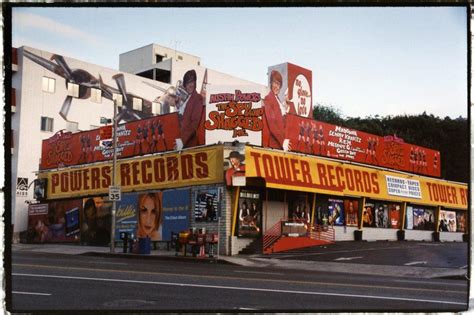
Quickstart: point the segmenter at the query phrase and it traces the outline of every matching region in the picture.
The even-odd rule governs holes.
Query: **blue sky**
[[[335,106],[346,116],[356,117],[427,113],[442,117],[467,117],[467,38],[466,11],[465,7],[348,8],[112,8],[13,8],[12,25],[12,40],[15,47],[27,45],[118,70],[118,54],[152,43],[174,48],[201,57],[202,65],[258,83],[267,84],[267,66],[288,62],[313,70],[313,102]]]

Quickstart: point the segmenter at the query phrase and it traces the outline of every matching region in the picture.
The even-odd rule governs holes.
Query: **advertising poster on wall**
[[[335,199],[329,199],[329,207],[328,205],[329,215],[328,224],[333,225],[344,225],[344,213],[343,200]]]
[[[259,237],[261,229],[262,205],[260,197],[260,193],[256,191],[250,191],[244,190],[240,192],[238,209],[235,232],[237,237]]]
[[[389,213],[390,225],[389,227],[397,229],[399,228],[400,216],[400,205],[398,204],[389,204],[388,209],[389,207]]]
[[[138,204],[138,194],[123,194],[120,202],[117,203],[116,218],[116,226],[115,239],[120,240],[121,233],[128,233],[128,238],[135,238],[137,235],[137,216],[138,212],[137,208]]]
[[[44,203],[45,204],[30,204],[28,207],[28,221],[27,238],[28,242],[37,243],[44,243],[50,241],[51,237],[48,226],[49,226],[48,212],[49,212],[48,204]]]
[[[457,211],[456,214],[456,219],[457,223],[456,227],[456,231],[459,232],[465,233],[466,231],[466,213],[464,212]]]
[[[224,164],[223,166],[225,179],[226,181],[226,185],[231,186],[233,185],[234,181],[238,179],[242,180],[242,186],[245,186],[245,155],[244,151],[245,147],[243,146],[234,147],[231,149],[224,149]],[[239,177],[236,179],[234,177]]]
[[[162,239],[162,221],[163,223],[162,214],[163,210],[162,203],[162,192],[161,191],[157,192],[151,192],[138,194],[138,204],[137,211],[138,209],[137,223],[137,238],[149,238],[153,241],[158,241]]]
[[[66,227],[66,237],[69,237],[77,235],[77,237],[80,233],[80,208],[78,207],[73,208],[73,209],[66,211],[65,215]]]
[[[260,89],[255,86],[243,85],[242,86],[236,85],[231,86],[219,85],[210,85],[207,89],[206,112],[204,125],[205,133],[205,144],[215,144],[219,142],[229,142],[238,141],[242,143],[247,143],[255,145],[261,145],[263,125],[263,116],[262,99],[266,89]]]
[[[171,241],[171,233],[178,233],[182,231],[186,231],[189,230],[191,206],[191,189],[176,189],[174,190],[165,190],[163,193],[163,217],[162,240],[165,241]]]
[[[194,218],[196,222],[217,222],[219,215],[219,204],[220,200],[219,191],[217,187],[215,188],[210,188],[202,190],[196,190],[194,194],[195,195],[194,212]]]
[[[366,202],[363,209],[362,218],[363,226],[366,227],[374,227],[375,225],[375,204],[371,202]]]
[[[357,227],[358,225],[358,216],[359,202],[358,200],[350,199],[345,199],[344,202],[344,208],[346,215],[346,226],[352,226]]]
[[[101,138],[100,129],[92,130],[74,133],[60,131],[48,139],[42,141],[42,152],[40,170],[104,161],[112,159],[112,142],[110,138],[105,139]],[[118,149],[117,158],[123,158],[171,150],[176,146],[176,139],[182,137],[179,128],[179,118],[178,113],[173,113],[118,125],[117,133],[118,141]]]
[[[49,205],[49,211],[48,215],[49,219],[49,225],[48,227],[51,233],[51,242],[79,242],[79,234],[75,226],[78,221],[75,217],[77,213],[82,207],[82,202],[79,198],[75,200],[66,200],[50,202]],[[70,222],[70,230],[71,234],[67,235],[67,219],[74,220]]]
[[[81,227],[81,243],[94,246],[107,246],[110,241],[110,233],[111,211],[112,203],[106,202],[104,197],[92,197],[83,199],[83,207]]]
[[[456,224],[456,212],[454,211],[440,210],[439,219],[440,217],[439,227],[439,231],[448,232],[456,232],[457,229]]]
[[[382,228],[388,228],[390,225],[389,217],[388,204],[379,203],[375,205],[375,227]]]
[[[411,206],[407,206],[406,211],[406,215],[405,228],[410,230],[413,229],[413,207]]]

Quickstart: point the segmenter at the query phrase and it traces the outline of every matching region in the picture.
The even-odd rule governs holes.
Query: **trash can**
[[[405,231],[403,230],[398,230],[397,233],[397,240],[400,241],[404,241],[405,239]]]
[[[139,250],[139,254],[150,254],[151,250],[151,239],[148,237],[144,238],[139,238],[138,244]]]
[[[354,240],[357,241],[362,241],[362,230],[355,230],[354,233]]]
[[[180,251],[182,252],[183,256],[186,256],[187,246],[188,240],[190,233],[187,231],[181,231],[179,234],[179,239]]]

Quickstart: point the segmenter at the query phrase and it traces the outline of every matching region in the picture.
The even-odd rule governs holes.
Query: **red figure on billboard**
[[[204,98],[196,91],[197,77],[195,70],[188,70],[183,77],[183,87],[189,95],[185,102],[180,107],[178,110],[180,115],[180,122],[181,138],[176,139],[176,149],[180,150],[184,147],[190,147],[204,144],[198,133],[198,128],[204,118]]]
[[[323,129],[321,124],[319,127],[319,129],[317,139],[316,141],[319,146],[319,154],[321,155],[325,154],[326,147],[326,143],[324,138],[324,134]]]
[[[164,134],[162,121],[159,119],[153,121],[150,127],[151,132],[152,136],[152,141],[149,147],[149,153],[160,151],[158,144],[159,146],[159,141],[162,140],[163,144],[163,150],[161,150],[161,151],[166,150],[165,136]]]
[[[272,70],[270,77],[270,92],[264,99],[264,130],[268,130],[263,135],[263,146],[266,147],[282,149],[286,151],[292,150],[291,149],[290,139],[285,138],[286,123],[285,122],[286,114],[291,113],[295,114],[296,112],[293,105],[292,107],[285,99],[284,105],[279,99],[278,93],[279,95],[283,80],[281,75],[277,70]]]
[[[135,155],[144,153],[143,152],[143,148],[144,134],[143,129],[141,124],[139,124],[136,131],[136,137],[134,145],[134,153]]]
[[[86,163],[90,163],[94,161],[93,152],[93,148],[91,144],[91,140],[89,134],[85,134],[80,136],[81,146],[81,154],[78,161],[78,164]]]

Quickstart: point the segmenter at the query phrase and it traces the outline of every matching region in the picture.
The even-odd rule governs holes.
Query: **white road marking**
[[[17,294],[34,295],[46,296],[50,296],[53,294],[46,293],[42,293],[28,292],[12,291],[12,294]]]
[[[246,273],[257,274],[261,274],[278,275],[284,275],[284,273],[268,272],[249,271],[246,271],[234,270],[235,273]]]
[[[467,284],[465,283],[456,283],[436,281],[425,281],[419,280],[421,281],[413,280],[394,280],[394,282],[409,283],[415,283],[432,284],[448,286],[467,286]]]
[[[356,256],[358,257],[340,257],[336,259],[333,260],[337,261],[348,261],[356,259],[360,259],[364,257],[361,256]]]
[[[403,265],[407,266],[418,265],[422,264],[420,265],[426,265],[427,263],[427,261],[414,261],[412,262],[406,263]]]
[[[272,292],[277,293],[300,294],[310,295],[333,296],[348,297],[372,299],[406,301],[421,302],[439,304],[467,305],[463,302],[444,301],[440,300],[419,299],[396,297],[353,294],[332,293],[307,291],[292,290],[270,289],[246,287],[238,287],[200,284],[180,283],[160,282],[136,280],[113,279],[109,278],[95,278],[87,277],[65,276],[33,274],[16,273],[12,273],[13,276],[37,277],[81,280],[98,281],[111,282],[134,283],[160,285],[187,287],[209,288],[216,289],[222,289],[246,291]]]
[[[460,269],[467,269],[468,267],[468,265],[463,265],[465,266],[460,267]]]
[[[259,310],[255,308],[250,308],[240,307],[237,309],[242,310]]]
[[[119,265],[129,265],[126,263],[111,262],[101,261],[91,261],[88,263],[100,264],[104,264]]]

